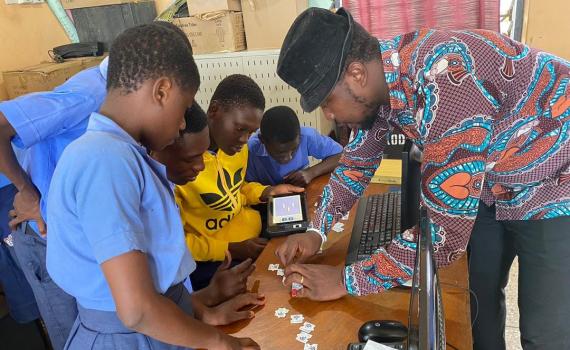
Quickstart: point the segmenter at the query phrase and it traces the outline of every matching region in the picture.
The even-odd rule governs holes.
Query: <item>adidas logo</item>
[[[231,199],[223,185],[220,175],[218,173],[217,182],[219,193],[202,193],[200,196],[204,203],[210,208],[217,211],[232,211],[236,209],[233,204]],[[238,169],[231,177],[230,173],[224,168],[222,168],[225,182],[227,185],[234,198],[238,198],[239,189],[243,181],[243,168]]]
[[[205,221],[205,227],[209,230],[216,231],[223,228],[225,224],[229,222],[234,216],[233,212],[231,215],[229,214],[225,217],[220,219],[212,218],[209,219]]]

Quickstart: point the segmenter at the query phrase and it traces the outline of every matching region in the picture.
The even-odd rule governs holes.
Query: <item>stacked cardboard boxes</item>
[[[196,54],[228,52],[246,50],[258,50],[279,49],[292,23],[299,14],[310,6],[316,6],[324,8],[330,7],[332,1],[328,0],[186,0],[190,17],[175,19],[174,23],[184,30],[191,42]],[[67,1],[95,1],[93,0],[63,0]],[[120,0],[104,0],[108,1],[122,1]]]
[[[291,25],[297,16],[309,6],[308,0],[241,0],[247,45],[249,50],[272,49],[280,49],[284,39]]]
[[[194,16],[199,15],[206,14],[219,11],[228,11],[241,12],[242,10],[240,0],[187,0],[187,3],[190,15]]]
[[[246,49],[245,37],[243,20],[241,10],[241,5],[239,0],[187,0],[190,17],[179,18],[175,19],[173,23],[179,27],[185,32],[191,43],[195,54],[228,52],[241,51]]]
[[[3,79],[7,94],[10,99],[29,93],[43,91],[49,91],[63,83],[72,76],[84,69],[97,65],[102,61],[104,57],[84,57],[86,58],[69,59],[62,63],[47,62],[17,70],[3,72]]]

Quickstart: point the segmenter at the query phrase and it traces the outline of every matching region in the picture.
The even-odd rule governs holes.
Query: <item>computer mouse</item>
[[[358,332],[359,340],[361,343],[370,340],[381,343],[386,343],[404,341],[407,337],[408,332],[407,327],[398,321],[388,320],[373,320],[365,323],[361,326]]]

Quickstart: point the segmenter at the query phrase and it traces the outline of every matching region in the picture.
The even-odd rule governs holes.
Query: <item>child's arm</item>
[[[259,183],[255,182],[249,182],[245,181],[242,185],[240,189],[241,194],[243,195],[242,199],[244,199],[243,206],[249,206],[258,204],[262,202],[260,199],[265,191],[271,187],[269,186],[263,185]]]
[[[336,167],[340,158],[341,154],[331,156],[325,159],[319,163],[311,167],[298,171],[291,173],[284,177],[284,182],[292,184],[298,186],[305,187],[315,178],[320,176],[324,174],[331,173]]]
[[[288,194],[299,193],[304,192],[304,189],[300,187],[289,184],[281,184],[273,186],[268,186],[262,193],[259,198],[259,202],[267,202],[270,197],[284,194]]]
[[[205,323],[211,325],[226,325],[240,320],[254,317],[253,309],[265,304],[265,298],[262,294],[258,294],[256,289],[247,294],[247,282],[248,278],[255,269],[255,265],[250,258],[231,268],[232,257],[229,251],[226,254],[226,258],[222,264],[217,270],[212,279],[207,287],[192,293],[192,302],[194,315]]]
[[[320,134],[316,129],[303,127],[302,130],[303,137],[307,140],[307,154],[317,159],[323,160],[319,164],[287,175],[284,179],[284,182],[304,187],[308,185],[313,179],[321,175],[332,172],[338,164],[342,150],[343,150],[342,146],[329,137]]]
[[[118,316],[125,326],[136,331],[166,343],[186,347],[230,350],[239,349],[253,350],[260,348],[253,340],[244,338],[239,339],[227,335],[215,328],[201,322],[186,314],[172,301],[156,292],[152,280],[146,255],[139,251],[132,251],[107,260],[101,264],[105,277],[110,287],[116,306]]]

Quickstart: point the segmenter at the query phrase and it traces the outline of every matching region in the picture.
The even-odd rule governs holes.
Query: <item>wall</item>
[[[157,12],[157,16],[159,14],[167,8],[174,0],[155,0],[155,4]]]
[[[50,59],[47,53],[53,47],[70,42],[56,18],[52,13],[47,4],[23,5],[6,5],[4,0],[0,0],[0,72],[30,66]],[[157,13],[161,12],[170,4],[172,0],[156,0]],[[6,94],[0,73],[0,101],[6,99]]]
[[[544,50],[570,60],[570,21],[567,16],[570,12],[570,0],[525,0],[525,10],[522,37],[522,41],[530,46]]]
[[[0,71],[15,69],[35,64],[50,59],[46,52],[55,46],[70,42],[63,30],[46,4],[28,5],[6,5],[3,0],[0,1]],[[526,0],[523,34],[522,40],[531,46],[545,50],[570,60],[570,41],[566,35],[570,32],[570,22],[567,17],[570,12],[570,0]],[[157,13],[161,13],[173,0],[156,0]],[[0,100],[5,99],[5,91],[0,77]]]
[[[49,59],[47,51],[55,46],[69,43],[68,38],[49,8],[46,4],[24,5],[6,5],[3,0],[0,1],[0,71],[15,69],[35,64]],[[0,100],[5,99],[5,90],[2,82],[0,80]]]

